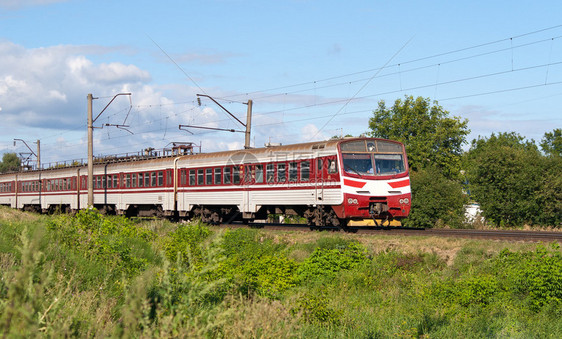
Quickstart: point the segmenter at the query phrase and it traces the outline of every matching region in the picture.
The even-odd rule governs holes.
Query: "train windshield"
[[[342,143],[340,147],[342,152],[343,166],[346,173],[362,176],[379,176],[400,174],[406,171],[402,146],[396,143],[378,140],[356,140]]]

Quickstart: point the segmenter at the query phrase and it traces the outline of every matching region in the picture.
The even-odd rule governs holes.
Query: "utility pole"
[[[40,140],[38,139],[36,143],[37,143],[37,169],[40,170],[41,170],[41,161],[40,144]]]
[[[124,95],[130,96],[132,93],[122,93],[116,94],[98,115],[94,119],[92,111],[93,99],[97,99],[90,93],[87,97],[88,103],[88,113],[87,111],[88,119],[88,183],[88,207],[94,207],[93,182],[93,128],[94,128],[93,124],[116,98],[117,96]]]
[[[219,106],[239,123],[245,127],[245,131],[242,131],[231,129],[208,127],[189,125],[179,125],[180,131],[184,127],[206,129],[224,131],[245,133],[245,142],[244,149],[251,149],[250,143],[251,137],[251,125],[252,107],[253,103],[252,100],[248,100],[248,102],[243,104],[248,104],[247,115],[247,119],[245,124],[218,102],[215,99],[208,95],[201,94],[197,94],[198,105],[201,106],[201,101],[199,97],[207,97]]]
[[[247,105],[248,105],[247,112],[247,118],[245,128],[245,149],[247,149],[251,148],[250,145],[251,122],[252,114],[252,108],[253,102],[252,100],[248,100]]]
[[[37,153],[33,152],[33,151],[23,139],[14,139],[14,146],[16,145],[16,141],[20,141],[24,143],[24,145],[28,148],[31,153],[27,159],[23,161],[29,161],[29,157],[32,155],[35,155],[37,160],[37,169],[41,169],[40,150],[40,140],[38,140],[36,141],[37,147]]]
[[[88,179],[87,183],[88,193],[88,207],[93,207],[94,202],[93,195],[93,119],[92,108],[93,102],[93,96],[90,92],[87,97],[88,101],[88,124],[87,122],[88,128]]]

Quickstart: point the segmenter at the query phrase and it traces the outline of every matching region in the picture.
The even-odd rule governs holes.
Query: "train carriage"
[[[353,138],[242,150],[162,157],[154,159],[116,159],[111,162],[94,164],[94,207],[109,213],[124,214],[130,216],[164,216],[186,218],[200,218],[204,221],[215,223],[264,219],[273,214],[292,214],[307,218],[311,226],[345,226],[349,220],[371,218],[387,220],[404,218],[409,214],[411,197],[407,160],[403,144],[394,141],[372,138]],[[87,168],[83,166],[6,174],[0,174],[0,204],[22,209],[48,211],[57,208],[71,211],[87,207]]]

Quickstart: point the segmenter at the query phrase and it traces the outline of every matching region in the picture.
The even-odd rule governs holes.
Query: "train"
[[[102,160],[96,159],[93,168],[93,204],[88,204],[88,168],[82,164],[0,174],[0,204],[27,211],[44,212],[64,211],[73,212],[93,206],[103,213],[122,215],[129,217],[165,217],[179,219],[199,218],[204,222],[214,224],[266,220],[273,215],[294,215],[305,219],[312,228],[328,227],[345,228],[351,220],[372,219],[379,222],[405,219],[410,212],[411,194],[408,163],[404,145],[396,141],[377,138],[359,137],[228,151],[197,153],[191,148],[174,149],[170,154],[157,156],[114,157]]]

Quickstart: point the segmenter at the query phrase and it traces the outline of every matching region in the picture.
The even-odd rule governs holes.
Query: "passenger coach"
[[[267,219],[270,214],[298,215],[306,218],[311,226],[331,226],[345,227],[349,220],[371,218],[382,220],[400,219],[409,216],[411,195],[407,160],[403,144],[395,141],[372,138],[353,138],[234,151],[181,155],[151,158],[115,159],[111,162],[94,164],[94,206],[104,212],[134,216],[161,216],[185,218],[200,218],[204,221],[214,223]],[[57,209],[73,211],[87,207],[87,166],[72,167],[4,174],[0,174],[0,204],[31,211],[47,212]]]

